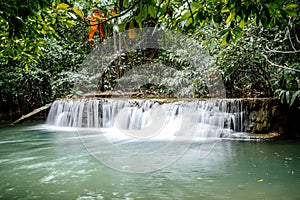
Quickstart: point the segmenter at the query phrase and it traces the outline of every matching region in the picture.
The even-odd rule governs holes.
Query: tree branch
[[[137,1],[130,6],[127,10],[122,13],[118,15],[116,15],[107,19],[103,21],[98,23],[99,24],[88,25],[91,26],[97,26],[101,24],[105,23],[113,19],[119,18],[120,17],[126,14],[134,8],[141,0],[139,0]]]
[[[289,37],[289,40],[292,47],[294,51],[297,51],[296,48],[295,48],[291,38],[291,34],[289,28],[287,28],[288,33]]]
[[[263,55],[267,62],[273,66],[274,66],[285,69],[294,71],[299,72],[300,72],[300,70],[291,68],[289,67],[284,66],[280,65],[277,64],[270,61],[267,57],[268,56]]]
[[[193,25],[194,23],[194,19],[193,15],[189,1],[190,0],[187,0],[189,10],[191,14]]]
[[[267,51],[265,52],[269,53],[270,52],[277,53],[290,54],[299,53],[300,51],[300,50],[290,51],[282,51],[271,49],[267,46],[266,45],[266,49]]]

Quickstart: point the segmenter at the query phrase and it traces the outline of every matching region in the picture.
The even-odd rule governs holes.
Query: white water
[[[114,129],[115,136],[118,137],[125,133],[131,137],[140,134],[141,138],[169,139],[175,136],[184,136],[194,134],[198,137],[216,137],[227,136],[235,132],[243,132],[244,109],[241,101],[235,100],[211,100],[207,101],[179,102],[159,104],[158,102],[150,100],[59,100],[54,102],[50,110],[47,120],[48,125],[61,127],[84,128],[89,128]]]

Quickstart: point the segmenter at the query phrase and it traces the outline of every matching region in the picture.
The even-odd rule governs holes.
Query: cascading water
[[[59,100],[54,102],[51,107],[47,120],[47,124],[57,126],[79,128],[111,128],[116,127],[123,130],[134,131],[150,128],[149,130],[164,132],[164,137],[171,137],[175,135],[183,135],[187,132],[193,131],[200,137],[225,137],[235,132],[243,132],[244,112],[242,102],[238,100],[219,100],[197,101],[187,102],[183,101],[161,104],[157,101],[153,100],[87,100]]]

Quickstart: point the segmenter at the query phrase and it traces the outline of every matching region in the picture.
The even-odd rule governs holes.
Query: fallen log
[[[35,109],[31,112],[25,115],[24,115],[12,123],[10,124],[13,125],[14,125],[24,120],[25,119],[26,119],[44,110],[49,108],[52,104],[53,103],[48,103],[50,104],[47,104],[39,108]]]

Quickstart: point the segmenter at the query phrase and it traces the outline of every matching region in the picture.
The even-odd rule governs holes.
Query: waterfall
[[[55,126],[79,128],[109,128],[116,127],[123,130],[134,131],[142,130],[157,131],[171,132],[168,136],[186,134],[183,132],[194,132],[198,135],[206,137],[223,137],[235,132],[242,132],[244,129],[243,125],[245,112],[241,101],[237,100],[218,100],[196,101],[183,101],[160,104],[157,100],[109,100],[105,99],[101,100],[81,99],[83,100],[57,100],[52,105],[47,120],[47,124]],[[217,136],[212,133],[218,132]],[[220,133],[215,130],[221,130]]]

